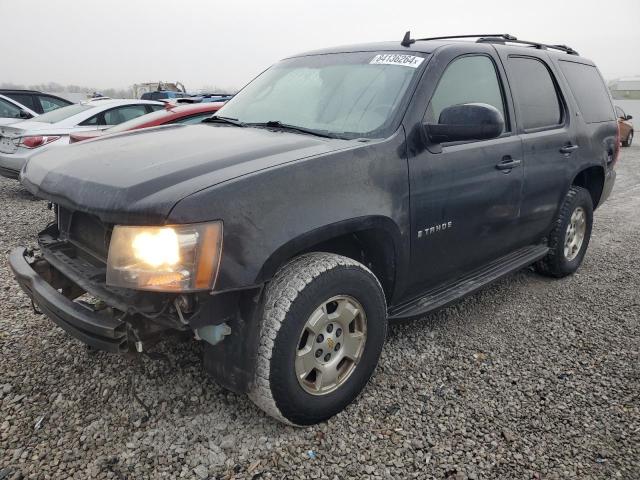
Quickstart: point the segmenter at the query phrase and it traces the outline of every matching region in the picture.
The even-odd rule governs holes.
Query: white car
[[[7,96],[0,94],[0,126],[18,122],[23,120],[32,118],[38,116],[38,113],[21,104]]]
[[[164,103],[156,101],[112,99],[100,98],[57,109],[39,116],[33,119],[0,127],[0,175],[10,178],[17,179],[22,168],[32,155],[46,148],[52,148],[69,144],[69,134],[78,132],[92,130],[105,129],[148,113],[164,108]]]

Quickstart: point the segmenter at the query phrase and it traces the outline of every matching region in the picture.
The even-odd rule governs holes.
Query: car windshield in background
[[[243,89],[219,111],[219,116],[235,119],[247,125],[275,122],[345,138],[385,136],[408,89],[417,79],[417,74],[426,57],[388,52],[358,52],[307,56],[284,60],[263,73]]]
[[[40,122],[53,124],[59,122],[79,113],[94,108],[90,105],[80,104],[73,104],[68,106],[57,109],[41,115],[36,118],[35,121]]]

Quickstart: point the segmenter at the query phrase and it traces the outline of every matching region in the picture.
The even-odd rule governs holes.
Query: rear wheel
[[[298,257],[280,269],[267,289],[264,305],[255,381],[248,396],[267,413],[284,422],[296,425],[309,425],[325,420],[339,412],[355,399],[367,382],[377,364],[386,334],[386,305],[383,291],[376,277],[363,265],[349,258],[329,253],[313,253]]]
[[[574,273],[580,266],[586,253],[590,239],[593,221],[593,204],[589,192],[584,188],[573,186],[566,195],[548,239],[549,249],[548,255],[535,265],[537,271],[543,274],[559,278]]]
[[[630,147],[632,145],[634,133],[633,131],[630,131],[625,141],[622,141],[622,145],[626,147]]]

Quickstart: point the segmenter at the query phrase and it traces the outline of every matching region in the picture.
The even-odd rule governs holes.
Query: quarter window
[[[509,57],[510,70],[517,109],[524,130],[558,126],[562,123],[562,110],[556,88],[548,67],[540,60],[529,57]]]
[[[441,113],[445,108],[455,105],[469,103],[484,103],[492,106],[499,110],[505,119],[505,125],[508,130],[508,124],[505,114],[505,105],[500,84],[493,61],[489,57],[482,55],[461,57],[453,61],[447,68],[441,78],[427,110],[426,120],[433,123],[437,123]]]
[[[603,80],[596,67],[589,65],[573,62],[561,60],[559,63],[561,69],[568,82],[586,123],[596,123],[614,120],[612,104],[608,90]]]

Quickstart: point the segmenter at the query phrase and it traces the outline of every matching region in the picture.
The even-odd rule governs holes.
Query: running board
[[[484,266],[471,272],[452,282],[433,288],[420,297],[391,309],[388,314],[388,319],[397,319],[415,317],[444,307],[481,288],[486,286],[507,274],[520,270],[543,258],[548,253],[548,247],[543,245],[534,245],[522,248],[495,260]]]

